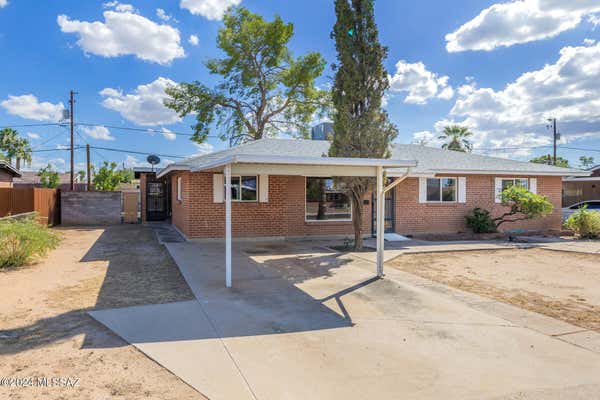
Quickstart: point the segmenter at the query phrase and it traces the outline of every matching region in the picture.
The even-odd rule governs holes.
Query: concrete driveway
[[[211,399],[493,399],[513,399],[596,398],[600,392],[600,353],[560,340],[560,334],[578,328],[543,317],[523,318],[523,312],[473,295],[463,295],[398,271],[388,270],[386,280],[373,279],[376,267],[368,259],[334,253],[311,242],[274,242],[234,242],[232,290],[224,287],[224,247],[218,243],[174,243],[167,246],[199,301],[193,301],[92,312],[94,317],[152,358]]]

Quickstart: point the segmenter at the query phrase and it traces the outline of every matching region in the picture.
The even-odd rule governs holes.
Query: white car
[[[581,208],[587,205],[587,210],[598,212],[600,212],[600,200],[586,200],[588,201],[583,201],[564,208],[562,210],[563,221],[567,219],[570,215],[574,213]]]

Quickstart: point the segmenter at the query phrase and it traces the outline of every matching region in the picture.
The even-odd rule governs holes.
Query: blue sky
[[[378,0],[375,7],[381,42],[390,48],[387,66],[392,84],[386,100],[388,112],[400,131],[398,142],[426,141],[429,145],[439,146],[436,136],[446,123],[457,122],[469,126],[474,133],[477,153],[524,159],[550,152],[550,140],[545,118],[557,117],[562,135],[560,153],[577,166],[580,154],[600,157],[600,7],[597,0],[525,0],[508,3],[489,1],[412,1]],[[165,161],[175,161],[174,155],[186,156],[225,147],[224,143],[211,138],[207,145],[196,146],[185,136],[172,135],[168,131],[190,133],[191,119],[181,120],[161,106],[163,88],[167,83],[198,80],[210,85],[214,82],[202,63],[220,54],[214,43],[224,5],[238,3],[270,19],[276,14],[296,26],[291,48],[295,55],[318,50],[331,64],[335,59],[334,45],[329,35],[334,21],[333,0],[274,1],[256,0],[137,0],[118,2],[86,0],[47,0],[41,8],[39,0],[0,0],[0,51],[4,58],[0,68],[0,126],[56,122],[61,108],[67,105],[69,89],[77,90],[76,121],[105,127],[79,126],[75,144],[165,154]],[[65,127],[18,127],[36,150],[54,150],[35,153],[33,170],[50,161],[59,169],[67,168],[68,152],[56,148],[69,142]],[[144,166],[145,155],[93,150],[93,163],[109,160]],[[127,131],[105,126],[126,127],[167,131],[159,133]],[[322,86],[330,83],[333,75],[329,69],[319,81]],[[78,150],[75,162],[82,167],[85,152]]]

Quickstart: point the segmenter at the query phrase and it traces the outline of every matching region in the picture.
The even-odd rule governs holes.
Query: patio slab
[[[233,289],[224,289],[224,256],[222,243],[167,243],[168,248],[199,301],[94,312],[93,316],[211,399],[333,399],[396,398],[433,399],[531,398],[542,392],[548,398],[587,398],[600,391],[600,355],[506,320],[483,310],[476,309],[445,292],[433,290],[423,281],[403,281],[394,277],[374,279],[375,265],[367,261],[328,251],[309,243],[233,243]]]

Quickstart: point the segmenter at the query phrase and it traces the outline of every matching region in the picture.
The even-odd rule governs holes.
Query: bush
[[[479,208],[475,208],[465,217],[467,226],[475,233],[491,233],[496,232],[496,226],[490,215],[489,211]]]
[[[0,268],[17,267],[30,263],[37,257],[43,256],[50,250],[56,248],[59,242],[59,238],[57,234],[48,229],[47,227],[37,223],[34,217],[21,220],[11,220],[11,219],[0,221]]]
[[[600,237],[600,213],[596,212],[588,211],[586,206],[581,208],[576,212],[569,216],[569,218],[565,221],[564,226],[573,231],[581,238],[596,239]]]

